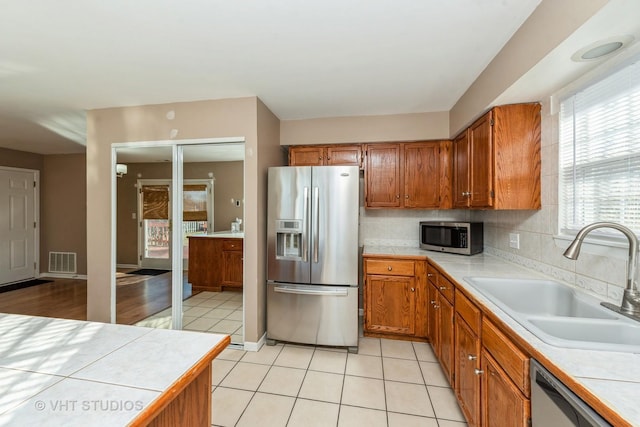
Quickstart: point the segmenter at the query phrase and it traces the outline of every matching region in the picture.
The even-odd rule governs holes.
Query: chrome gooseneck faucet
[[[602,305],[619,313],[640,321],[640,293],[635,281],[637,265],[638,245],[638,238],[633,231],[626,227],[616,223],[606,222],[598,222],[586,226],[579,231],[574,240],[565,251],[563,255],[568,258],[574,260],[578,258],[581,246],[586,235],[592,231],[599,228],[613,228],[623,233],[627,238],[629,242],[629,253],[627,279],[622,301],[620,307],[614,305],[610,303],[603,302]]]

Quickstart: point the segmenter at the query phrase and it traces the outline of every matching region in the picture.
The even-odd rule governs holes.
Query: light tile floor
[[[307,427],[320,426],[355,427],[359,426],[426,427],[466,427],[462,413],[429,344],[362,337],[359,342],[359,354],[349,354],[343,349],[286,344],[263,346],[258,353],[226,348],[213,362],[212,418],[214,426],[258,426],[262,427],[299,426]]]
[[[243,344],[243,297],[241,292],[233,291],[223,291],[221,292],[201,292],[183,301],[183,329],[188,330],[215,333],[222,333],[231,335],[231,343]],[[171,307],[136,323],[137,326],[142,326],[160,328],[169,328],[171,323]]]

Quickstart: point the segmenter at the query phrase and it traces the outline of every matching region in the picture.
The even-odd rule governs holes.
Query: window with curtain
[[[567,234],[574,234],[585,225],[599,221],[608,221],[623,224],[640,234],[640,57],[636,60],[595,83],[577,92],[560,102],[560,231]],[[617,232],[603,230],[602,234],[619,237]]]

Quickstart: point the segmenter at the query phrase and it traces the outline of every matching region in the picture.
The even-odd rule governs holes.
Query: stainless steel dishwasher
[[[531,411],[533,427],[610,427],[611,425],[606,421],[589,406],[570,390],[552,374],[536,361],[531,358]]]

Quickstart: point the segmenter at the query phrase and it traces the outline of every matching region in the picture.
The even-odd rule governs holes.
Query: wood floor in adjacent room
[[[20,314],[81,320],[86,320],[87,302],[87,280],[71,279],[51,279],[53,282],[7,292],[0,293],[0,312],[15,314]],[[166,273],[161,275],[148,277],[136,283],[116,286],[116,316],[118,324],[133,324],[171,306],[171,273]],[[184,279],[183,294],[186,299],[192,295],[191,286]]]

